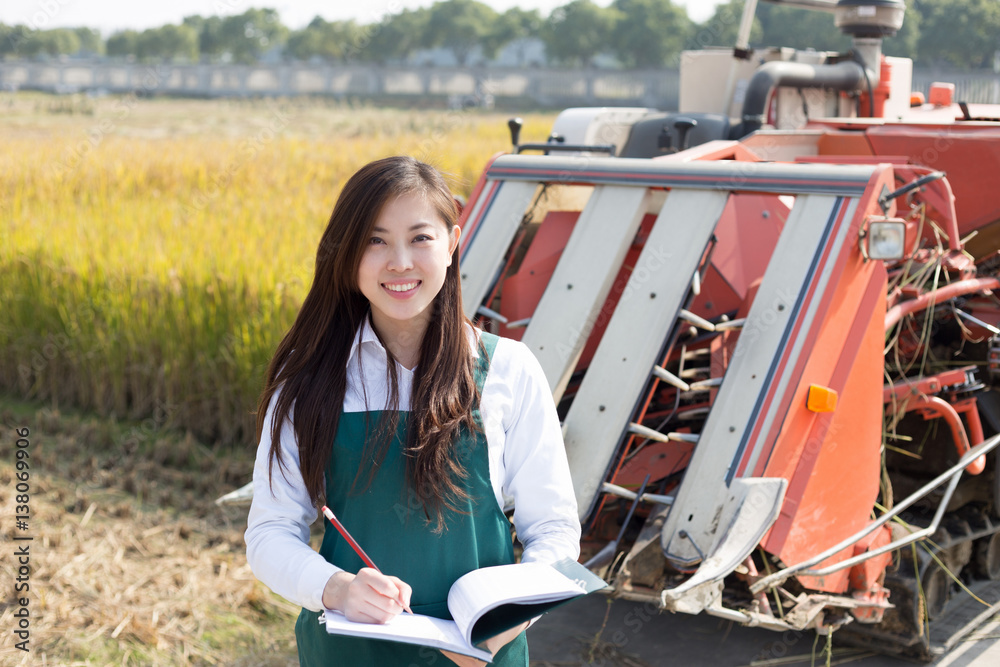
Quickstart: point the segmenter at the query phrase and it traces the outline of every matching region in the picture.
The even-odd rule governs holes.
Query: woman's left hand
[[[527,621],[519,626],[512,628],[485,641],[485,646],[488,651],[495,656],[498,651],[514,639],[530,625]],[[483,661],[467,656],[446,651],[441,651],[445,656],[453,662],[461,667],[482,667],[487,664]]]

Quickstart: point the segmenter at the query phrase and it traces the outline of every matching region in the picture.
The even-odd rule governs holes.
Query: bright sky
[[[170,0],[163,2],[137,2],[133,0],[3,0],[0,4],[0,24],[25,24],[38,29],[85,26],[99,28],[105,36],[120,29],[143,29],[181,21],[185,15],[200,14],[204,16],[238,14],[252,7],[270,7],[278,11],[284,24],[294,29],[303,27],[317,14],[328,20],[343,20],[352,18],[361,23],[371,23],[390,13],[432,5],[434,0]],[[515,6],[527,9],[538,9],[546,17],[554,8],[567,4],[568,0],[484,0],[486,4],[501,12]],[[674,0],[674,4],[685,6],[690,17],[697,22],[711,17],[714,9],[723,0]],[[596,0],[596,4],[607,6],[611,0]]]

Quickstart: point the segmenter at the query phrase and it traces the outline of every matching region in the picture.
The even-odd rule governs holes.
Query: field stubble
[[[12,521],[0,541],[8,555],[18,545],[30,545],[30,589],[19,594],[29,598],[30,623],[29,652],[16,649],[14,610],[19,609],[12,585],[0,600],[0,664],[24,666],[185,665],[238,665],[242,667],[273,667],[295,664],[295,644],[291,629],[298,610],[255,580],[244,558],[245,507],[216,507],[212,500],[245,476],[246,456],[223,448],[211,450],[187,435],[160,429],[146,430],[137,424],[60,411],[6,398],[0,400],[0,442],[13,442],[15,428],[30,430],[31,483],[29,529],[30,542],[11,542]],[[14,471],[7,456],[0,464],[0,516],[15,515]],[[13,582],[18,570],[14,557],[0,559],[2,581]]]

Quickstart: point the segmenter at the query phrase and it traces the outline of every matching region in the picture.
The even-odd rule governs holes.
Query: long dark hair
[[[279,388],[271,430],[269,478],[273,478],[275,460],[283,468],[279,437],[282,424],[294,406],[294,430],[297,437],[301,472],[311,500],[319,506],[324,495],[324,470],[331,453],[346,390],[347,366],[353,340],[370,307],[357,282],[361,259],[383,206],[400,196],[415,193],[425,197],[451,231],[459,215],[453,198],[442,176],[431,165],[403,156],[380,159],[361,168],[344,186],[319,244],[313,283],[292,326],[280,343],[267,370],[265,387],[257,407],[257,439],[261,437],[269,404]],[[445,528],[444,511],[457,509],[457,502],[468,497],[456,481],[467,476],[455,453],[454,443],[461,428],[477,429],[471,414],[478,401],[473,372],[473,359],[465,327],[469,322],[462,309],[457,245],[442,287],[433,304],[434,311],[423,338],[413,384],[406,443],[408,481],[411,489],[422,502],[428,519],[436,522],[435,531]],[[371,480],[397,427],[397,411],[388,409],[372,444],[362,461],[374,461],[374,468],[359,470],[356,482],[363,476]],[[387,348],[391,407],[398,407],[398,390],[394,359]]]

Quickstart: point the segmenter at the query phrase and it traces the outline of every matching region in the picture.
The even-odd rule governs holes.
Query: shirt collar
[[[361,344],[374,344],[384,355],[385,351],[383,346],[371,324],[370,317],[366,315],[356,334],[351,348],[350,359],[359,353],[358,349]]]
[[[352,359],[358,354],[360,345],[365,344],[372,344],[385,355],[385,349],[371,324],[370,317],[366,315],[354,338],[349,358]],[[479,355],[478,342],[481,331],[473,326],[466,325],[465,327],[473,358],[477,359]]]

